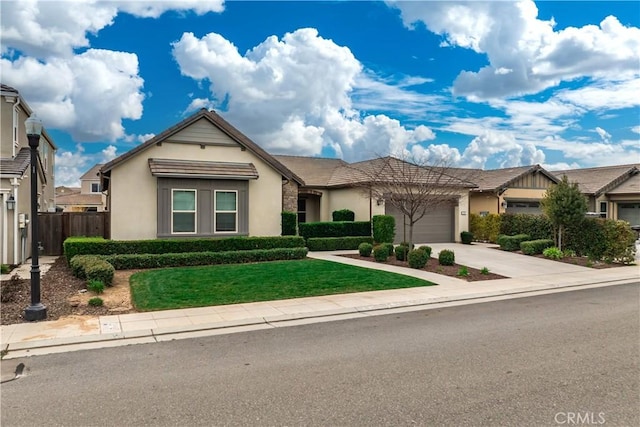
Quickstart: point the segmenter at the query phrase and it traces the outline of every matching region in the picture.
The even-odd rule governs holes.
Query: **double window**
[[[172,234],[194,234],[198,233],[197,189],[172,189],[172,193],[171,230]],[[234,190],[216,190],[214,193],[214,233],[238,233],[238,192]]]
[[[190,233],[194,234],[197,232],[196,221],[196,216],[197,212],[196,208],[197,194],[196,190],[184,189],[172,189],[172,204],[171,227],[172,233]]]

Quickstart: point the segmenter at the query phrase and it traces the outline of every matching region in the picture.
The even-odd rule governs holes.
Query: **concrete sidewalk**
[[[439,284],[435,286],[325,296],[197,308],[94,317],[85,316],[69,317],[55,321],[2,325],[0,340],[5,359],[86,349],[156,342],[245,331],[386,314],[393,312],[425,309],[431,307],[527,296],[581,287],[613,285],[640,281],[640,266],[619,267],[599,270],[498,251],[488,246],[451,244],[441,245],[431,244],[435,252],[445,248],[455,250],[457,263],[479,268],[486,266],[493,272],[512,277],[505,279],[472,282],[433,273],[337,256],[355,251],[309,252],[309,257],[388,271],[424,279]]]

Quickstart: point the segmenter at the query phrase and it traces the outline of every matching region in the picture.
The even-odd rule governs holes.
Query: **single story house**
[[[71,190],[67,187],[56,188],[56,208],[65,212],[100,212],[105,210],[106,202],[106,196],[101,192],[100,175],[100,170],[104,164],[96,164],[80,177],[81,186],[75,190]]]

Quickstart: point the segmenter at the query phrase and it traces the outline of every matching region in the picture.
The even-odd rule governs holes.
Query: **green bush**
[[[395,254],[396,260],[401,261],[406,261],[407,259],[407,255],[409,251],[409,247],[407,243],[407,245],[399,244],[399,245],[395,247],[394,252]]]
[[[112,283],[115,270],[113,265],[98,256],[88,255],[78,255],[71,259],[71,268],[73,275],[89,282],[94,280],[100,281],[109,287]]]
[[[520,243],[520,248],[523,254],[530,255],[542,254],[545,249],[554,246],[554,241],[550,239],[539,239],[541,240],[524,241]]]
[[[8,274],[11,270],[10,266],[6,264],[0,264],[0,274]]]
[[[271,237],[246,237],[171,239],[160,239],[127,241],[107,240],[101,238],[73,237],[67,238],[63,244],[65,256],[69,263],[75,255],[102,255],[125,254],[154,254],[200,252],[214,252],[285,248],[305,247],[304,239],[297,236],[275,236]]]
[[[528,240],[551,239],[554,237],[553,232],[553,226],[547,217],[543,215],[523,214],[502,214],[500,224],[500,234],[512,236],[512,235],[525,234],[531,236]]]
[[[104,302],[102,298],[98,297],[94,297],[88,300],[88,304],[92,306],[103,306]]]
[[[575,251],[578,256],[587,256],[593,260],[603,260],[607,262],[618,262],[626,264],[635,262],[635,234],[627,222],[609,219],[591,218],[585,218],[567,228],[565,232],[564,247]]]
[[[467,267],[465,266],[461,266],[458,271],[457,273],[457,277],[458,276],[466,277],[470,275],[470,274]]]
[[[359,254],[362,256],[367,257],[371,256],[371,254],[373,250],[373,245],[370,243],[361,243],[358,247]]]
[[[310,251],[321,251],[344,250],[348,250],[357,249],[361,243],[373,243],[373,239],[371,237],[359,236],[349,236],[345,237],[312,238],[307,239],[307,246]]]
[[[477,214],[470,214],[469,230],[477,241],[487,241],[495,244],[500,233],[501,220],[502,216],[497,214],[489,214],[485,216],[481,216]]]
[[[608,263],[617,262],[625,264],[630,264],[635,262],[636,245],[635,247],[636,234],[631,228],[630,224],[625,221],[604,220],[603,223],[606,246],[603,256],[603,260]]]
[[[394,239],[395,235],[395,217],[388,215],[374,215],[372,219],[373,225],[373,238],[376,243],[392,243]]]
[[[430,246],[422,245],[424,246],[420,246],[418,249],[424,250],[429,258],[431,257],[432,249]]]
[[[369,221],[344,221],[340,222],[318,222],[300,223],[298,227],[300,236],[306,239],[320,237],[336,237],[359,236],[371,236],[371,225]]]
[[[87,283],[87,289],[97,294],[101,294],[105,291],[104,290],[105,287],[103,282],[98,280],[92,280]]]
[[[282,236],[295,236],[297,233],[297,213],[286,211],[282,211],[281,216]]]
[[[341,210],[337,210],[333,212],[332,213],[332,220],[335,221],[355,221],[355,213],[352,211],[348,209],[343,209]]]
[[[532,240],[530,236],[526,234],[519,234],[511,236],[505,235],[500,235],[497,240],[497,242],[502,250],[509,251],[515,251],[520,249],[520,242]]]
[[[136,255],[132,254],[112,255],[104,255],[98,256],[113,265],[116,270],[135,269],[188,266],[210,265],[217,264],[232,264],[281,260],[304,259],[308,253],[307,248],[278,248],[274,249],[267,249],[236,251],[210,252],[177,253],[155,254],[144,254]]]
[[[480,271],[480,273],[484,275],[488,275],[490,271],[489,270],[487,267],[483,267]]]
[[[407,257],[408,263],[411,268],[417,269],[421,269],[425,267],[431,255],[425,250],[420,248],[413,250],[409,251]]]
[[[389,256],[389,251],[387,246],[383,245],[378,245],[373,247],[373,254],[375,261],[380,262],[386,262]]]
[[[547,258],[557,260],[561,259],[563,257],[563,253],[562,252],[559,248],[555,247],[550,247],[545,249],[544,248],[543,255]]]
[[[445,249],[445,250],[440,251],[438,258],[440,266],[441,265],[447,265],[449,266],[454,265],[455,261],[455,256],[454,251]]]
[[[471,244],[473,240],[474,236],[473,233],[466,231],[464,231],[460,233],[461,238],[461,242],[464,244]]]
[[[394,255],[394,247],[393,243],[381,243],[381,245],[385,246],[389,255],[390,256]]]

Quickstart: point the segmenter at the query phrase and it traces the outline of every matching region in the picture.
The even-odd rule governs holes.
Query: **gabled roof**
[[[341,159],[331,158],[309,157],[281,155],[275,155],[274,157],[299,176],[304,180],[306,186],[319,187],[323,187],[328,186],[332,176],[337,169],[348,164]]]
[[[70,194],[56,196],[56,205],[102,205],[102,198],[101,194],[87,194],[74,193]]]
[[[490,170],[484,170],[476,169],[477,173],[474,178],[475,182],[479,185],[477,191],[499,191],[502,189],[506,188],[515,181],[527,175],[535,173],[541,173],[555,183],[559,181],[551,172],[547,171],[539,165],[531,165],[527,166]]]
[[[22,147],[13,159],[9,158],[0,158],[0,175],[10,178],[19,178],[23,176],[27,170],[30,164],[31,158],[30,147]],[[38,164],[37,171],[43,184],[47,182],[46,176],[43,170],[43,166],[38,155]]]
[[[80,180],[99,180],[100,178],[99,174],[101,167],[105,164],[96,164],[84,174],[80,177]]]
[[[636,195],[640,194],[640,173],[638,173],[626,180],[623,183],[610,190],[606,193],[612,195],[617,194],[636,194]]]
[[[203,161],[179,160],[150,158],[148,161],[152,175],[163,177],[171,177],[175,178],[179,177],[196,178],[219,179],[256,179],[259,177],[258,172],[252,163],[221,162]]]
[[[553,171],[554,175],[560,180],[565,174],[569,181],[577,183],[581,191],[585,194],[597,196],[615,188],[631,177],[639,173],[638,165],[630,164],[625,165],[620,165],[579,169],[559,171]]]

